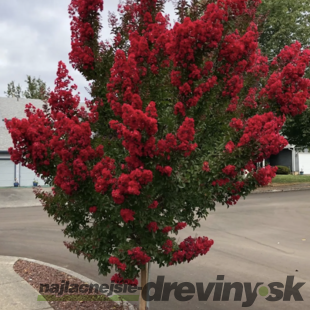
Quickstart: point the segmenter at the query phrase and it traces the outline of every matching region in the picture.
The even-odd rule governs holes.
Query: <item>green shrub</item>
[[[291,172],[289,167],[285,166],[278,166],[277,165],[278,169],[276,173],[276,174],[280,174],[284,175],[282,174],[287,175],[291,173],[289,172]]]

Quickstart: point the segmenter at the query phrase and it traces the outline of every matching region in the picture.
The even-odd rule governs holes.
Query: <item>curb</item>
[[[51,264],[33,259],[26,258],[20,257],[10,256],[0,255],[0,259],[2,257],[13,258],[11,259],[16,259],[16,262],[19,259],[35,263],[39,264],[56,269],[57,270],[68,274],[79,279],[80,280],[84,282],[96,284],[100,285],[101,284],[88,278],[82,275],[68,269]],[[123,305],[127,306],[128,310],[135,310],[135,309],[133,305],[126,301],[125,302],[124,300]],[[122,303],[123,302],[117,301],[113,301],[117,304],[121,305]],[[119,296],[113,292],[111,296]]]
[[[305,191],[310,190],[310,187],[303,187],[299,188],[292,188],[284,189],[286,188],[278,189],[274,189],[258,191],[254,191],[250,194],[256,194],[273,193],[285,192],[298,191]]]
[[[13,205],[15,206],[0,206],[0,211],[1,209],[5,209],[20,208],[27,208],[38,207],[42,207],[42,205],[37,204],[35,205],[31,205],[17,206]]]

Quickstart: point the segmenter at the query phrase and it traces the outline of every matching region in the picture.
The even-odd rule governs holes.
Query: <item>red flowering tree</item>
[[[217,202],[231,206],[258,186],[268,184],[275,175],[275,168],[268,166],[257,170],[255,164],[282,150],[288,144],[280,132],[286,116],[301,114],[306,108],[305,102],[309,97],[310,80],[302,78],[310,59],[310,51],[302,48],[298,42],[284,48],[271,63],[261,53],[257,43],[259,35],[255,21],[255,12],[261,0],[219,0],[202,8],[194,1],[189,9],[183,0],[178,2],[179,21],[172,27],[167,16],[163,15],[164,0],[128,0],[119,7],[119,20],[115,14],[110,14],[113,42],[99,42],[100,13],[103,9],[103,0],[72,0],[69,8],[72,36],[71,64],[90,81],[92,100],[86,100],[87,109],[79,106],[80,97],[72,93],[78,86],[70,84],[72,80],[64,63],[59,62],[55,89],[43,110],[35,109],[30,103],[26,108],[27,119],[5,121],[14,141],[14,147],[9,150],[12,160],[32,169],[54,188],[52,193],[36,192],[37,197],[42,200],[45,209],[57,222],[66,224],[64,234],[74,240],[66,245],[70,251],[98,262],[99,272],[106,275],[114,266],[117,272],[111,279],[118,283],[137,284],[137,277],[148,261],[164,266],[186,262],[208,252],[214,241],[205,237],[187,238],[178,245],[173,236],[187,225],[195,229]],[[242,174],[244,169],[250,171],[246,178]]]

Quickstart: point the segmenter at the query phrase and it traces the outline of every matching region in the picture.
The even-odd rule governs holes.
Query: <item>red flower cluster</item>
[[[134,221],[134,219],[133,214],[134,216],[135,212],[129,209],[121,209],[120,214],[124,222],[128,223],[130,221]]]
[[[188,80],[182,86],[181,79],[182,75],[180,70],[173,70],[171,73],[171,84],[178,87],[180,97],[183,97],[186,105],[189,108],[196,106],[203,95],[211,90],[217,83],[217,78],[214,76],[207,78],[211,71],[213,66],[213,62],[207,61],[201,69],[194,63],[195,59],[195,54],[204,48],[213,48],[217,46],[223,31],[223,26],[220,22],[224,16],[224,12],[219,10],[215,5],[209,5],[205,14],[200,20],[192,21],[187,17],[182,24],[176,23],[172,31],[166,31],[166,38],[165,51],[173,61],[175,68],[188,68],[190,72],[188,76]],[[175,105],[174,113],[179,114],[186,115],[185,109],[183,103],[179,102]],[[202,80],[195,89],[193,81]]]
[[[93,0],[89,1],[81,0],[71,0],[71,4],[69,6],[69,15],[71,16],[72,20],[70,24],[71,26],[71,44],[72,50],[69,55],[70,61],[75,68],[79,68],[86,69],[93,68],[94,62],[94,54],[91,48],[86,43],[94,38],[94,34],[93,25],[85,21],[91,16],[96,16],[94,23],[99,21],[99,16],[98,12],[103,10],[103,0]]]
[[[57,77],[55,81],[56,88],[50,93],[50,97],[48,101],[50,105],[53,116],[56,117],[57,113],[61,112],[68,115],[68,116],[72,116],[76,110],[79,104],[80,99],[78,95],[72,96],[72,90],[76,90],[78,88],[75,84],[70,87],[70,81],[73,81],[72,77],[68,75],[69,71],[66,69],[66,65],[61,61],[59,61],[58,66],[57,73]]]
[[[150,232],[155,232],[159,229],[158,228],[157,222],[152,222],[148,224],[147,227]]]
[[[194,140],[195,131],[194,126],[194,119],[186,117],[184,121],[177,131],[177,137],[181,142],[181,143],[178,147],[179,150],[185,151],[184,156],[189,156],[193,150],[194,151],[197,147],[197,143],[191,144],[188,142]]]
[[[171,240],[169,238],[162,247],[163,251],[164,249],[164,254],[169,254],[173,249],[173,244]]]
[[[202,170],[206,172],[209,172],[210,170],[209,163],[205,161],[203,164],[203,166]]]
[[[151,102],[146,109],[146,113],[142,112],[138,107],[134,107],[135,101],[133,101],[132,106],[128,104],[124,104],[122,107],[122,113],[123,123],[129,127],[133,130],[138,130],[140,131],[145,130],[149,136],[156,134],[157,130],[157,120],[153,117],[158,115],[157,114],[155,102]],[[142,102],[138,94],[137,96],[139,100],[139,106],[143,107],[142,106]],[[123,134],[123,136],[126,135],[126,130]],[[124,127],[121,127],[124,131]]]
[[[236,171],[236,167],[233,165],[229,165],[224,168],[222,170],[223,173],[233,178],[236,176],[237,176],[238,172]]]
[[[109,263],[113,265],[116,265],[120,263],[119,259],[116,257],[111,256],[109,259]]]
[[[174,228],[174,230],[175,232],[179,230],[181,230],[187,226],[187,223],[183,222],[181,222],[177,223],[177,224]]]
[[[118,269],[122,270],[123,271],[127,270],[126,269],[126,264],[120,262],[120,260],[116,257],[111,256],[109,259],[109,263],[112,265],[116,265]]]
[[[231,141],[230,141],[226,144],[225,148],[228,153],[232,153],[235,148],[235,144]]]
[[[140,195],[140,190],[142,185],[146,185],[152,181],[153,177],[152,171],[148,170],[136,169],[132,171],[131,170],[130,174],[126,174],[122,173],[115,183],[113,189],[112,193],[112,197],[115,203],[119,204],[123,203],[125,199],[125,195]]]
[[[240,131],[243,127],[244,125],[241,119],[239,119],[233,118],[230,123],[229,125],[230,127],[235,129],[236,131]]]
[[[230,189],[233,194],[238,193],[240,193],[242,190],[245,184],[245,182],[243,181],[237,181],[232,184],[233,185],[233,189]]]
[[[260,169],[256,172],[254,173],[254,177],[257,181],[259,185],[264,186],[268,185],[276,175],[277,167],[272,167],[269,165],[265,167]]]
[[[246,164],[245,169],[249,171],[250,172],[251,172],[256,169],[256,167],[252,160],[250,161]]]
[[[119,273],[114,275],[111,278],[111,282],[113,282],[119,284],[126,284],[132,286],[137,286],[138,284],[138,280],[136,279],[133,280],[129,279],[124,279]]]
[[[169,264],[171,265],[175,263],[181,263],[185,261],[189,262],[190,261],[196,257],[200,255],[205,255],[210,249],[210,248],[214,243],[214,242],[211,238],[210,240],[206,237],[201,237],[195,238],[189,237],[179,244],[179,250],[174,252],[173,255],[172,260]]]
[[[152,209],[156,209],[158,205],[158,202],[156,201],[152,201],[154,202],[150,205],[149,206],[148,208]]]
[[[121,50],[117,50],[115,54],[114,65],[111,70],[111,75],[110,82],[107,86],[109,92],[107,95],[108,102],[110,103],[111,107],[115,114],[121,116],[123,112],[122,111],[122,106],[119,99],[122,99],[123,103],[132,103],[133,108],[141,110],[142,106],[142,102],[140,97],[137,93],[138,89],[137,87],[140,83],[140,79],[137,64],[134,53],[129,55],[127,60],[125,52]],[[119,97],[119,93],[123,94],[122,98]]]
[[[99,162],[95,165],[90,173],[91,176],[95,185],[95,190],[100,193],[103,194],[108,190],[110,185],[112,185],[116,183],[116,179],[112,176],[115,174],[115,160],[114,160],[109,157],[105,157]]]
[[[172,70],[171,73],[171,84],[175,86],[180,87],[181,85],[181,80],[182,74],[181,76],[181,71],[176,71]],[[181,104],[183,105],[182,102]]]
[[[257,108],[256,96],[257,88],[251,88],[248,93],[247,97],[244,99],[243,104],[245,107],[249,107],[249,108],[253,109]],[[242,130],[243,125],[242,123],[242,127],[238,126],[240,130],[241,128]],[[240,121],[239,124],[241,125]]]
[[[172,229],[172,227],[171,226],[167,226],[163,228],[162,231],[164,233],[169,233]]]
[[[185,107],[182,102],[177,102],[174,107],[174,114],[176,115],[180,114],[185,117],[186,116],[186,112]]]
[[[212,186],[216,186],[216,185],[220,186],[220,187],[225,185],[231,181],[227,178],[224,179],[222,179],[216,180],[212,182]]]
[[[141,247],[137,247],[130,250],[128,250],[128,255],[131,256],[131,259],[134,260],[137,265],[144,265],[150,261],[151,259],[148,255],[141,250]]]
[[[269,157],[274,154],[278,154],[288,143],[286,139],[279,133],[284,123],[285,119],[284,117],[277,117],[271,112],[260,115],[256,115],[248,119],[242,136],[237,146],[240,147],[255,141],[260,144],[260,153],[258,157],[258,161]]]
[[[229,205],[235,205],[237,203],[241,196],[239,195],[233,195],[225,202]]]
[[[193,126],[192,128],[188,127],[183,123],[180,127],[178,132],[180,133],[180,138],[184,139],[185,140],[180,140],[181,142],[178,146],[178,143],[176,137],[172,134],[171,133],[166,135],[166,139],[162,139],[158,141],[156,150],[154,153],[158,156],[165,156],[165,152],[167,155],[167,159],[169,159],[171,151],[182,151],[184,152],[184,156],[190,156],[191,152],[195,150],[198,146],[197,143],[192,144],[188,142],[190,140],[186,140],[186,136],[194,135],[195,132]]]
[[[233,98],[235,98],[243,88],[243,80],[239,75],[235,75],[226,82],[225,91],[223,91],[222,95],[225,96],[230,96]]]
[[[173,169],[169,166],[167,166],[163,167],[159,165],[157,165],[156,168],[162,175],[167,174],[165,175],[171,176],[172,170]]]
[[[233,64],[239,62],[236,70],[236,74],[240,69],[241,61],[248,56],[255,54],[258,45],[257,41],[258,35],[257,26],[253,23],[251,23],[248,28],[244,35],[241,37],[238,30],[231,34],[226,35],[220,53],[221,60],[225,59],[227,64]],[[246,63],[246,65],[242,71],[243,71],[251,67],[251,63]],[[232,91],[236,94],[232,94],[232,98],[237,94],[238,85],[235,91]],[[237,76],[234,78],[238,79],[241,77]],[[248,1],[242,1],[245,3]]]
[[[252,2],[252,6],[248,7],[247,4],[248,4],[248,0],[219,0],[218,3],[219,7],[231,12],[232,18],[236,18],[235,17],[243,14],[252,16],[255,15],[256,9],[261,2],[261,0],[253,0]]]
[[[309,64],[310,60],[310,50],[302,50],[301,43],[297,42],[290,46],[286,46],[274,60],[271,65],[277,65],[279,69],[272,74],[269,79],[266,86],[260,93],[260,97],[266,97],[271,101],[275,100],[284,114],[288,114],[295,116],[302,113],[307,107],[306,102],[310,97],[310,80],[303,78],[305,71]]]
[[[37,171],[38,167],[42,170],[39,172],[45,176],[49,176],[50,164],[57,159],[57,163],[56,174],[54,180],[54,184],[60,187],[68,195],[77,190],[79,182],[85,180],[89,177],[90,173],[89,169],[86,163],[91,160],[102,157],[103,153],[102,146],[98,146],[95,151],[91,146],[91,131],[90,124],[87,120],[88,116],[92,121],[95,117],[93,112],[87,113],[81,109],[77,109],[79,102],[79,96],[72,96],[72,90],[77,88],[74,84],[71,88],[69,84],[72,79],[68,74],[68,71],[63,63],[59,61],[55,91],[51,93],[49,100],[50,110],[50,114],[39,109],[35,109],[31,104],[27,105],[25,111],[28,119],[19,120],[15,119],[5,122],[12,136],[15,149],[11,148],[9,151],[14,161],[19,162],[31,169]]]
[[[110,121],[110,127],[115,130],[116,130],[118,134],[118,138],[123,138],[123,145],[129,152],[132,157],[137,156],[142,156],[148,154],[154,147],[155,141],[152,142],[152,145],[148,144],[144,144],[141,142],[142,138],[141,131],[145,130],[149,136],[154,135],[157,131],[157,120],[153,118],[146,115],[154,115],[155,112],[150,112],[150,110],[146,113],[139,110],[132,108],[129,104],[124,104],[122,109],[123,113],[122,115],[124,124],[119,123],[118,121]],[[127,129],[125,125],[129,126],[132,130]]]
[[[268,57],[264,56],[261,55],[261,51],[259,50],[260,49],[256,50],[255,54],[252,54],[251,59],[252,57],[252,67],[247,70],[247,72],[252,74],[255,78],[266,77],[268,76],[269,70]]]
[[[192,21],[187,16],[182,24],[176,23],[172,30],[172,31],[166,39],[166,50],[174,62],[174,66],[184,67],[188,67],[190,64],[195,62],[195,52],[200,50],[204,46],[207,48],[216,48],[222,37],[223,27],[221,22],[223,19],[225,14],[224,10],[220,10],[216,4],[208,5],[206,12],[199,20]]]
[[[180,127],[177,132],[177,138],[182,142],[186,142],[195,140],[194,139],[195,132],[194,127],[194,120],[191,118],[186,117],[185,120]]]
[[[95,213],[97,211],[97,207],[95,206],[91,207],[89,209],[90,214],[91,213]]]

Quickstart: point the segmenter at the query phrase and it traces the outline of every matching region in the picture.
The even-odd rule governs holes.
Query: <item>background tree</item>
[[[139,273],[145,275],[145,265],[149,262],[157,263],[160,267],[187,262],[208,252],[214,241],[204,237],[188,237],[178,244],[175,234],[186,226],[199,227],[199,222],[214,210],[217,202],[230,206],[259,186],[267,185],[275,175],[276,168],[268,166],[256,170],[255,163],[280,152],[288,143],[280,133],[287,115],[296,116],[306,110],[305,102],[310,96],[310,81],[302,77],[310,60],[310,50],[305,49],[297,42],[283,49],[270,65],[258,47],[259,32],[254,21],[259,0],[222,0],[207,5],[203,14],[195,14],[195,7],[188,7],[192,20],[181,10],[182,0],[177,4],[179,17],[185,15],[182,21],[170,28],[168,18],[163,14],[164,0],[128,0],[119,6],[120,19],[110,14],[110,22],[114,38],[112,42],[104,43],[99,41],[100,13],[103,9],[103,0],[72,0],[69,9],[71,20],[71,51],[69,55],[71,64],[89,80],[92,100],[86,100],[88,111],[79,107],[80,97],[72,93],[77,89],[64,63],[59,61],[54,91],[50,93],[49,106],[38,110],[29,103],[26,107],[27,119],[6,121],[6,125],[12,136],[14,147],[9,149],[13,161],[24,165],[41,175],[47,184],[54,185],[52,193],[37,191],[36,196],[41,199],[45,210],[59,223],[65,224],[64,234],[73,241],[65,243],[69,250],[88,259],[97,261],[100,274],[106,274],[115,268],[117,272],[110,280],[119,283],[137,284]],[[242,174],[245,168],[249,173],[245,179]]]
[[[10,82],[7,86],[7,90],[8,91],[4,92],[7,96],[8,97],[13,97],[20,98],[22,94],[22,92],[21,88],[19,84],[15,87],[15,84],[13,80],[12,82]]]
[[[300,1],[292,0],[262,0],[262,4],[258,7],[257,16],[260,21],[260,28],[261,34],[259,39],[259,43],[263,53],[271,60],[279,53],[283,46],[292,44],[297,40],[305,47],[310,46],[310,0],[304,0]],[[309,132],[310,118],[310,109],[308,108],[303,114],[293,118],[288,116],[287,120],[283,128],[283,133],[287,138],[290,144],[296,145],[299,149],[310,148],[310,136]],[[310,72],[308,67],[306,70],[306,77],[310,79]],[[310,102],[307,102],[308,107]]]
[[[28,75],[27,74],[27,78],[25,81],[27,86],[25,91],[22,91],[22,90],[19,84],[16,88],[13,80],[9,85],[8,83],[7,92],[3,92],[8,96],[6,97],[15,97],[33,99],[40,99],[44,101],[45,101],[49,98],[50,92],[50,88],[46,88],[46,83],[44,82],[39,78],[32,77]]]
[[[46,83],[44,82],[39,78],[32,77],[28,75],[27,74],[27,79],[24,81],[27,83],[27,87],[23,94],[25,98],[34,99],[39,99],[44,100],[48,99],[50,91],[50,89],[46,87]]]
[[[282,133],[287,139],[291,145],[295,145],[297,150],[301,150],[308,149],[310,150],[310,117],[309,100],[308,103],[308,107],[306,111],[302,114],[298,115],[294,118],[288,118],[286,121],[284,127],[283,125]]]
[[[310,42],[310,0],[303,0],[299,1],[293,0],[262,0],[262,4],[258,7],[257,15],[261,21],[260,28],[261,34],[259,39],[259,43],[263,54],[268,55],[269,59],[274,58],[281,50],[283,46],[292,44],[297,40],[305,47],[309,46]]]

